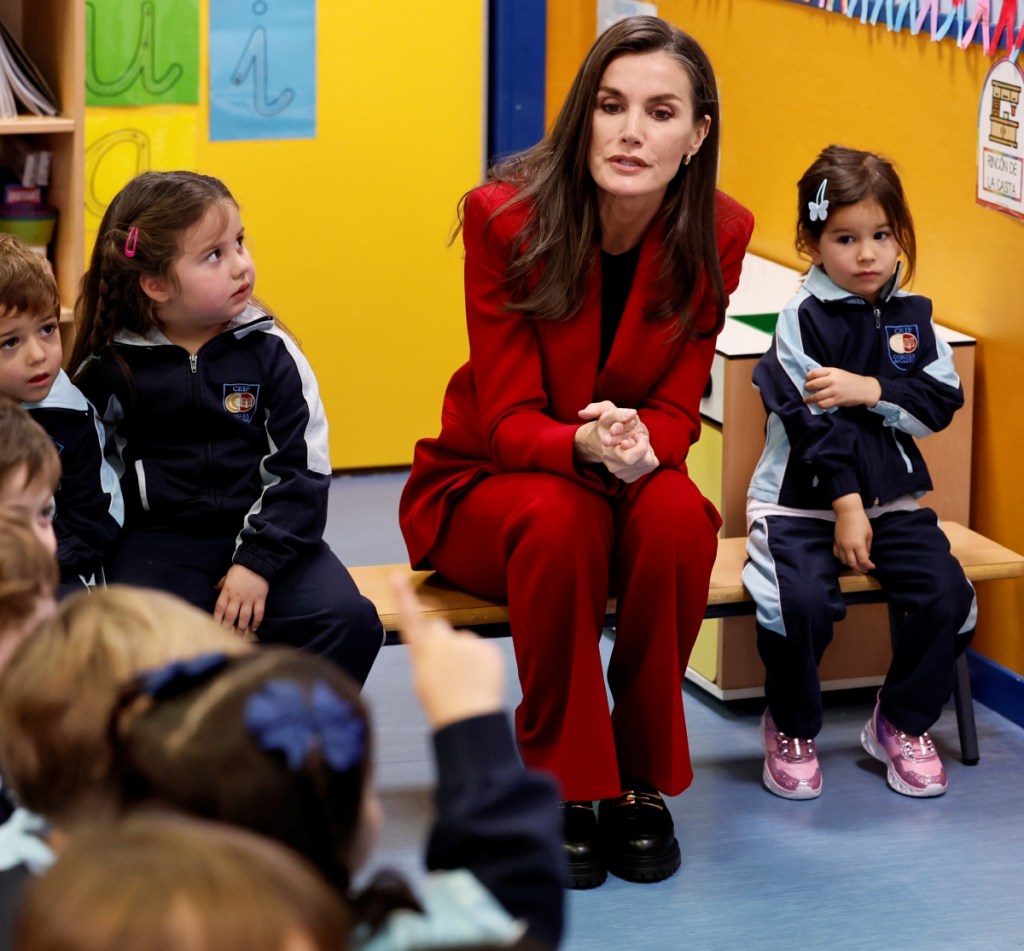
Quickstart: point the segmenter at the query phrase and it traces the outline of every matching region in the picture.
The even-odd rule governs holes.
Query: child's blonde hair
[[[26,486],[38,478],[44,480],[55,492],[60,479],[61,467],[59,456],[51,438],[26,410],[8,397],[0,395],[0,485],[20,468],[24,467]]]
[[[107,728],[121,685],[145,669],[213,651],[239,655],[252,649],[250,645],[217,624],[209,615],[167,593],[117,585],[74,595],[60,604],[57,615],[20,646],[0,676],[0,760],[5,776],[26,808],[65,825],[94,813],[111,811],[115,806],[110,775],[111,751]]]
[[[0,232],[0,317],[16,314],[60,318],[60,303],[59,292],[53,272],[47,259],[32,250],[16,236]]]
[[[28,885],[15,928],[15,945],[22,951],[163,951],[173,948],[261,951],[281,951],[296,939],[302,939],[301,947],[324,951],[338,951],[347,946],[352,920],[342,900],[307,862],[289,849],[240,829],[183,817],[153,814],[136,816],[114,827],[97,826],[74,836],[48,872]]]
[[[41,597],[53,597],[59,580],[59,572],[56,559],[43,545],[34,531],[22,520],[0,512],[0,638],[4,629],[31,614],[37,600]]]

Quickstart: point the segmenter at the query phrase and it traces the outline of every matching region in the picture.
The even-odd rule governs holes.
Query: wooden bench
[[[431,571],[412,571],[407,564],[352,567],[350,571],[361,592],[375,604],[387,634],[386,644],[398,643],[398,616],[389,581],[394,572],[407,573],[422,603],[424,616],[445,619],[455,627],[471,629],[487,636],[508,635],[508,610],[506,604],[473,595],[458,588]],[[957,523],[944,521],[943,527],[949,539],[953,553],[961,563],[968,578],[974,582],[1024,577],[1024,557]],[[741,571],[745,558],[745,536],[720,539],[717,557],[712,573],[705,617],[713,618],[754,614],[754,604],[741,579]],[[979,756],[966,658],[962,656],[958,663],[954,691],[962,760],[969,764],[977,763]],[[886,593],[874,577],[849,572],[841,576],[839,585],[848,604],[886,602]],[[614,617],[617,601],[610,597],[606,615]]]

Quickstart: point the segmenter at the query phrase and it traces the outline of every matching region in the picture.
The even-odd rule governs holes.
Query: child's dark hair
[[[83,276],[75,308],[76,340],[70,363],[72,372],[77,372],[85,359],[110,349],[116,332],[123,330],[144,334],[158,325],[154,303],[139,284],[142,275],[163,277],[175,287],[173,267],[179,255],[181,233],[201,221],[210,208],[226,204],[238,205],[227,187],[217,178],[189,171],[147,171],[132,179],[115,197],[103,215],[88,269]]]
[[[23,241],[11,234],[0,233],[0,317],[16,313],[60,319],[60,303],[58,287],[48,260],[28,247]]]
[[[148,803],[180,810],[209,819],[240,825],[287,845],[308,858],[351,903],[358,918],[376,925],[393,907],[418,907],[405,884],[371,885],[362,896],[351,896],[352,863],[362,842],[359,837],[372,762],[370,721],[356,682],[327,659],[285,647],[265,647],[252,656],[221,661],[211,654],[208,667],[176,664],[140,678],[127,688],[113,722],[116,767],[125,809]]]
[[[798,207],[795,244],[798,252],[809,254],[809,240],[819,240],[827,220],[819,217],[812,221],[810,206],[816,200],[823,181],[828,180],[823,196],[828,202],[828,209],[832,210],[867,200],[875,200],[886,214],[906,261],[902,284],[910,283],[916,264],[916,242],[913,221],[899,177],[893,163],[881,155],[830,144],[820,153],[798,182]]]

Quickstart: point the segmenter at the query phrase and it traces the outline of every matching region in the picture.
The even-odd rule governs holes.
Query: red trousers
[[[667,795],[679,794],[692,780],[681,687],[689,657],[703,617],[720,524],[718,513],[682,471],[661,468],[630,487],[625,497],[615,499],[550,473],[509,473],[485,477],[457,502],[448,527],[429,555],[434,566],[454,583],[484,596],[507,599],[523,699],[515,714],[520,751],[527,765],[551,772],[560,783],[563,799],[588,800],[617,796],[621,791],[620,772],[649,782]],[[613,708],[609,710],[599,647],[609,589],[618,595],[616,636],[607,672]]]

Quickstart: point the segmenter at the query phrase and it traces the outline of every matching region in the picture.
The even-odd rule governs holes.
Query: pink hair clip
[[[124,253],[126,257],[131,258],[135,256],[137,247],[139,230],[137,226],[132,226],[129,231],[124,248]]]

